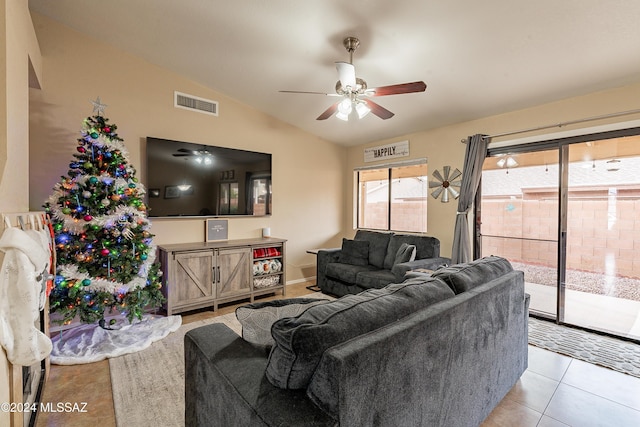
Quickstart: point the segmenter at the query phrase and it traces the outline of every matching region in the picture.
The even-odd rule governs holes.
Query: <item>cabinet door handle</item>
[[[221,279],[220,274],[220,268],[221,267],[217,266],[217,276],[216,281],[219,283]]]

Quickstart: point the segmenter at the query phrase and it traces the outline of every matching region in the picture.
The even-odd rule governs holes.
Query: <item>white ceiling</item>
[[[640,1],[636,0],[350,0],[108,0],[29,0],[30,9],[191,79],[322,138],[344,145],[365,143],[514,110],[640,81]],[[353,59],[357,75],[373,87],[422,80],[427,83],[427,92],[374,98],[378,103],[396,114],[389,121],[370,115],[359,121],[343,122],[332,117],[324,121],[314,120],[336,100],[322,95],[286,94],[278,90],[301,90],[333,93],[337,77],[334,62],[350,60],[341,42],[347,36],[356,36],[362,41]]]

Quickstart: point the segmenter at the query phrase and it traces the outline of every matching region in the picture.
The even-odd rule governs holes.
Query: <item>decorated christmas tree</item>
[[[164,299],[160,291],[159,265],[155,261],[155,249],[143,199],[146,190],[136,177],[136,170],[129,164],[128,153],[122,139],[116,133],[117,126],[102,116],[105,106],[98,98],[94,103],[94,115],[84,120],[77,148],[69,165],[68,176],[63,176],[44,206],[51,215],[55,237],[57,261],[57,271],[54,288],[50,296],[50,312],[61,314],[61,322],[68,323],[77,316],[84,323],[98,323],[105,328],[105,313],[115,311],[125,314],[130,323],[135,318],[141,319],[146,307],[158,307]]]

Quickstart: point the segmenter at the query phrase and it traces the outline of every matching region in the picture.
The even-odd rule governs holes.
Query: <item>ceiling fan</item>
[[[353,53],[361,43],[357,37],[346,37],[342,43],[350,55],[350,62],[335,62],[339,78],[335,86],[336,94],[317,92],[283,90],[279,92],[289,93],[318,94],[322,95],[339,97],[343,98],[332,105],[319,116],[316,120],[326,120],[335,113],[337,118],[347,121],[352,114],[356,114],[358,118],[362,118],[370,112],[382,119],[386,120],[394,116],[392,112],[367,98],[372,97],[421,92],[425,91],[426,85],[423,81],[419,81],[372,88],[368,88],[366,81],[356,76],[353,61]]]

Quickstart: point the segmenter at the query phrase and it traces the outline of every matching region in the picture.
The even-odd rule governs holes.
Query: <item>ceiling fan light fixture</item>
[[[340,102],[337,109],[336,116],[339,119],[347,122],[352,111],[352,104],[350,99],[346,98]]]
[[[358,118],[361,119],[368,115],[371,111],[369,107],[365,104],[359,101],[356,105],[356,111],[358,115]]]
[[[336,118],[337,118],[343,121],[348,121],[349,115],[343,113],[339,111],[336,113]]]
[[[518,166],[519,165],[516,160],[512,157],[510,156],[506,156],[508,157],[503,157],[498,160],[496,164],[499,168],[504,168],[505,166],[508,168],[513,168]]]
[[[350,99],[346,98],[345,99],[341,101],[338,105],[338,112],[342,113],[348,116],[351,112],[352,110],[352,103]]]

